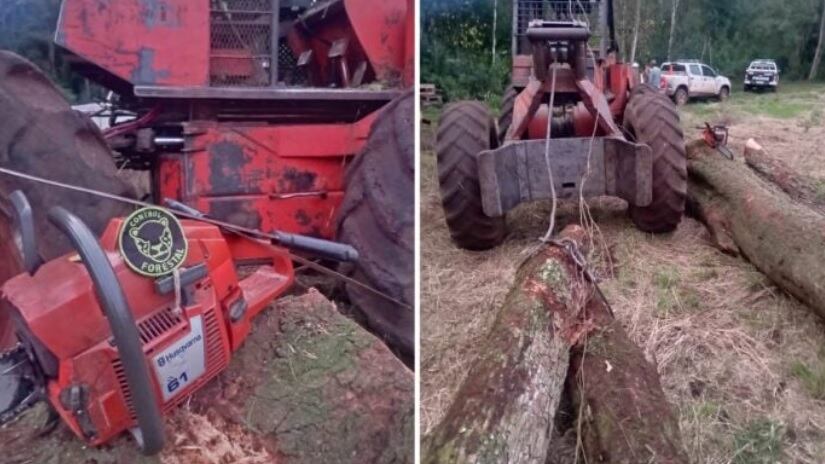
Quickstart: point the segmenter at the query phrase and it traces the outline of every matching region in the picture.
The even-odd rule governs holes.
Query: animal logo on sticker
[[[124,221],[118,237],[120,253],[129,267],[139,274],[150,277],[159,277],[170,273],[182,265],[187,255],[188,245],[182,227],[177,218],[163,208],[155,207],[146,207],[134,212]]]

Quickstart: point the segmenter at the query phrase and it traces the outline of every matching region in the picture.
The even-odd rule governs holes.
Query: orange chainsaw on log
[[[0,426],[41,400],[47,401],[73,432],[91,445],[102,445],[128,429],[145,455],[159,452],[165,443],[162,417],[226,368],[232,355],[250,332],[252,319],[289,288],[295,279],[289,247],[338,261],[356,261],[358,253],[349,245],[281,232],[278,244],[253,238],[245,233],[215,225],[209,218],[179,220],[175,214],[198,218],[198,212],[172,202],[177,211],[151,206],[139,209],[127,217],[112,220],[99,240],[79,218],[59,206],[49,211],[49,220],[70,240],[76,252],[42,264],[37,256],[32,211],[25,196],[19,191],[10,195],[17,224],[17,242],[26,272],[7,281],[0,290],[2,310],[11,313],[19,345],[0,356]]]

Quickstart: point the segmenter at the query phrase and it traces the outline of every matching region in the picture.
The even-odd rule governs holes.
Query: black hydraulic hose
[[[49,220],[68,237],[79,254],[93,281],[98,300],[109,322],[113,336],[125,373],[128,387],[130,390],[140,432],[136,437],[142,453],[146,455],[157,454],[164,446],[164,432],[160,409],[153,392],[151,378],[139,338],[137,326],[111,264],[95,236],[81,220],[61,207],[55,207],[49,213]]]

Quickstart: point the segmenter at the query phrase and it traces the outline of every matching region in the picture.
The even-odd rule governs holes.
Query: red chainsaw
[[[252,319],[292,285],[293,277],[292,256],[286,246],[327,258],[355,260],[358,254],[348,245],[284,233],[280,245],[217,226],[207,220],[178,219],[176,215],[197,216],[196,211],[173,211],[157,207],[144,207],[127,217],[112,220],[98,240],[81,220],[61,207],[50,210],[48,218],[70,240],[76,252],[42,264],[37,256],[31,207],[21,191],[11,195],[17,226],[17,243],[27,272],[8,280],[1,288],[3,310],[11,313],[19,345],[0,356],[0,425],[10,421],[39,401],[46,400],[76,435],[96,447],[129,430],[145,455],[159,452],[165,443],[162,417],[226,368],[232,353],[239,348],[250,331]]]

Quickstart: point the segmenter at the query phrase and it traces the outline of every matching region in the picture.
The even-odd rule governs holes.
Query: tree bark
[[[823,8],[820,25],[818,42],[817,47],[815,51],[814,57],[809,75],[809,80],[813,81],[816,77],[817,73],[821,60],[823,45],[825,42],[825,0],[823,0]]]
[[[422,447],[424,464],[495,462],[544,464],[552,447],[551,439],[555,417],[565,386],[569,385],[581,404],[584,452],[591,462],[613,463],[650,462],[687,463],[680,442],[677,424],[664,397],[655,368],[645,361],[640,349],[634,346],[597,294],[593,285],[585,279],[566,251],[551,245],[533,256],[521,267],[482,350],[457,393],[443,420],[426,439]],[[560,236],[584,243],[585,233],[579,226],[570,226]],[[616,366],[605,371],[605,364]]]
[[[688,464],[689,460],[684,450],[677,420],[663,392],[656,367],[646,360],[641,349],[632,342],[619,322],[614,319],[605,301],[594,296],[585,307],[585,319],[598,327],[573,348],[571,362],[571,373],[568,379],[573,396],[575,411],[579,416],[579,425],[586,462],[623,464],[646,463]]]
[[[672,0],[671,18],[669,35],[667,53],[667,60],[671,62],[672,56],[672,47],[674,39],[675,30],[676,24],[676,19],[679,4],[679,0]]]
[[[781,160],[771,156],[757,143],[752,138],[745,144],[744,157],[747,165],[762,178],[776,185],[794,200],[804,204],[825,216],[825,184],[803,174],[796,172]]]
[[[825,217],[801,203],[794,201],[777,186],[762,179],[742,162],[730,161],[700,141],[688,145],[689,202],[699,209],[698,219],[706,223],[716,241],[720,238],[750,261],[779,287],[801,300],[821,316],[825,317],[825,266],[821,265],[825,257]]]
[[[471,463],[479,462],[544,463],[550,442],[554,416],[560,401],[568,369],[571,341],[567,338],[575,334],[579,316],[572,302],[581,298],[582,287],[575,266],[562,249],[548,246],[523,264],[517,274],[515,283],[502,305],[479,358],[475,360],[445,417],[427,438],[423,447],[423,462],[427,464]],[[583,239],[584,231],[580,228],[567,228],[562,233],[563,237]]]

